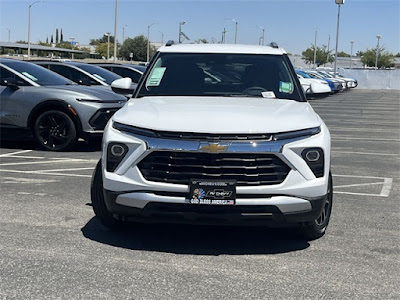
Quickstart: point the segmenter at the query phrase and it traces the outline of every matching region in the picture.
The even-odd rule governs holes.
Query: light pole
[[[352,59],[353,47],[354,41],[350,41],[351,45],[351,49],[350,60],[350,69],[352,69]]]
[[[380,35],[375,36],[377,37],[377,43],[376,54],[375,69],[378,69],[378,65],[379,49],[379,42],[381,37],[382,39],[382,36]]]
[[[124,43],[125,37],[125,29],[127,26],[128,25],[124,25],[122,29],[122,43]]]
[[[179,23],[179,35],[178,42],[181,43],[182,43],[181,37],[182,35],[182,26],[187,22],[183,21]]]
[[[161,46],[165,43],[163,42],[164,40],[164,33],[160,31],[161,35]]]
[[[338,4],[338,10],[337,25],[336,42],[335,54],[334,69],[334,77],[336,77],[337,69],[337,56],[338,46],[339,32],[340,14],[340,8],[343,3],[344,5],[345,0],[335,0],[335,3]]]
[[[262,26],[259,26],[259,27],[262,31],[262,37],[261,35],[260,40],[259,44],[263,46],[264,44],[265,30]]]
[[[71,37],[69,38],[71,41],[71,46],[74,46],[74,43],[75,37]],[[71,57],[73,61],[74,58],[74,54],[75,53],[71,52]]]
[[[329,62],[330,52],[329,54],[330,50],[330,35],[328,35],[328,41],[327,52],[327,56],[326,61],[327,63]],[[325,67],[325,64],[324,65]]]
[[[238,27],[238,22],[234,19],[227,19],[233,21],[235,24],[235,37],[234,42],[236,45],[237,41],[237,37]]]
[[[225,44],[225,42],[226,38],[225,40],[226,32],[227,32],[225,28],[224,29],[222,32],[222,38],[221,43],[224,44]]]
[[[30,28],[31,12],[31,7],[35,4],[40,2],[44,2],[40,0],[41,1],[36,1],[30,4],[29,6],[28,23],[28,59],[30,59]]]
[[[107,36],[107,61],[109,60],[110,44],[110,34],[108,31],[107,33],[103,34]],[[115,38],[114,41],[115,43]]]
[[[118,0],[115,0],[115,16],[114,33],[114,51],[113,60],[114,64],[116,62],[117,54],[117,27],[118,9]]]
[[[156,23],[152,23],[152,24],[147,26],[147,58],[146,62],[148,63],[149,62],[150,50],[150,44],[149,37],[150,27],[154,25]]]
[[[316,60],[317,46],[316,47],[317,39],[317,29],[315,32],[314,50],[314,57],[313,66],[314,70],[316,66]]]

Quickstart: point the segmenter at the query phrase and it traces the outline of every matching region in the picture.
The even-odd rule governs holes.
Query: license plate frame
[[[236,201],[236,188],[237,182],[234,180],[212,180],[194,179],[190,179],[190,193],[188,199],[190,204],[197,205],[235,205]]]

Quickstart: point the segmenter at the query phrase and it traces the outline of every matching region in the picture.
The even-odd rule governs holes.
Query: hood
[[[93,100],[99,101],[100,100],[104,100],[105,102],[110,101],[127,101],[126,97],[119,94],[114,93],[109,86],[93,86],[71,85],[63,85],[61,86],[43,86],[48,90],[53,90],[54,92],[58,92],[63,91],[64,93],[68,93],[78,98]]]
[[[320,119],[307,102],[300,102],[289,100],[262,98],[210,97],[144,97],[130,100],[127,104],[112,117],[114,121],[132,126],[162,131],[168,131],[210,133],[273,133],[291,131],[320,126]]]

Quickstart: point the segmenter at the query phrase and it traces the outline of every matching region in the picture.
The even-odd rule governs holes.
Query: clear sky
[[[187,21],[181,30],[192,40],[203,38],[220,42],[224,26],[227,30],[226,37],[227,43],[234,43],[235,24],[231,19],[238,21],[238,43],[247,44],[257,44],[262,33],[260,26],[265,27],[265,42],[274,41],[291,53],[298,54],[314,43],[315,30],[318,31],[317,46],[327,45],[330,34],[330,49],[334,49],[336,34],[337,6],[334,0],[261,0],[257,1],[247,0],[238,1],[216,0],[212,1],[190,0],[173,1],[167,0],[118,0],[118,39],[122,40],[122,28],[125,24],[125,37],[132,37],[142,34],[147,35],[147,26],[154,23],[150,30],[150,41],[161,42],[161,32],[164,32],[164,41],[171,39],[178,40],[179,21]],[[114,33],[115,0],[45,0],[41,3],[36,3],[31,10],[31,42],[44,41],[53,34],[56,28],[63,29],[64,40],[74,37],[81,44],[88,44],[91,38],[99,38],[106,32]],[[400,52],[400,0],[347,0],[341,7],[339,45],[339,51],[350,53],[350,40],[354,41],[353,53],[375,47],[377,42],[376,34],[382,35],[381,44],[394,54]],[[28,16],[28,5],[36,0],[0,0],[0,41],[8,41],[8,27],[11,32],[11,41],[27,40]]]

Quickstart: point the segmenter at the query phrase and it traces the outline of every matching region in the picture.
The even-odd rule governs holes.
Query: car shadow
[[[96,217],[93,217],[81,230],[84,236],[93,241],[117,247],[134,250],[153,251],[180,254],[203,255],[223,255],[276,254],[302,250],[307,248],[311,245],[307,241],[298,237],[293,230],[287,229],[280,229],[260,227],[212,226],[188,225],[158,224],[129,224],[124,230],[116,232],[111,231],[102,226]]]

